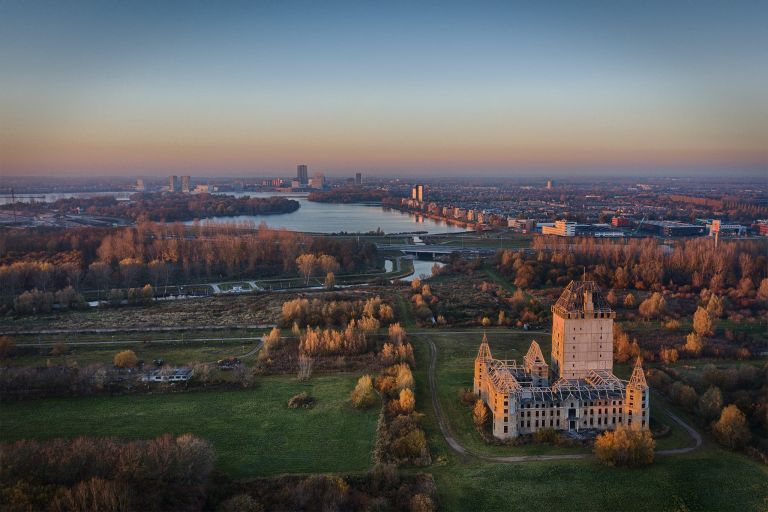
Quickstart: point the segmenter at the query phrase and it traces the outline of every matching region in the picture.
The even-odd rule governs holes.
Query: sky
[[[621,2],[414,2],[253,1],[249,2],[104,0],[90,2],[68,1],[0,0],[0,176],[21,175],[291,175],[299,162],[334,176],[356,171],[382,175],[474,176],[553,175],[768,175],[768,2]]]

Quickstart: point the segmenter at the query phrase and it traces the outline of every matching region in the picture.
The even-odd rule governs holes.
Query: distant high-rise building
[[[417,186],[413,186],[411,192],[411,199],[413,200],[417,200],[418,195],[418,191]]]
[[[355,174],[355,184],[358,185],[362,185],[362,173],[359,173],[359,172]]]
[[[317,189],[323,189],[325,186],[325,177],[323,173],[315,173],[315,175],[309,180],[309,184],[310,188]]]
[[[145,184],[143,179],[138,177],[135,188],[136,190],[142,192],[146,190]]]
[[[552,180],[548,180],[546,185],[546,189],[551,190],[553,188],[554,184]]]
[[[181,191],[184,193],[189,193],[191,189],[190,184],[190,176],[182,176],[181,179]]]
[[[297,165],[297,179],[300,185],[304,185],[308,184],[308,166],[304,164]]]
[[[417,199],[420,203],[424,201],[424,185],[417,185]]]
[[[169,181],[168,190],[170,192],[177,192],[179,189],[179,184],[178,177],[174,175],[169,177]]]

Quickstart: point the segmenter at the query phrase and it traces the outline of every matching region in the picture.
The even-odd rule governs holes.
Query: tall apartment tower
[[[191,189],[190,184],[191,180],[190,176],[182,176],[181,179],[181,191],[184,193],[189,193]]]
[[[418,190],[417,186],[413,186],[411,192],[411,196],[412,200],[417,200],[418,194]]]
[[[297,167],[297,179],[300,185],[304,185],[308,184],[308,166],[304,164],[299,164]]]
[[[416,186],[417,192],[417,199],[420,203],[424,201],[424,185],[418,185]]]
[[[362,185],[362,174],[359,172],[355,174],[355,184],[358,185]]]
[[[584,379],[591,370],[605,370],[612,371],[613,349],[613,321],[616,314],[599,292],[596,283],[592,281],[572,281],[566,288],[552,309],[553,316],[552,333],[552,370],[557,377],[568,379]]]
[[[548,180],[546,185],[546,189],[549,190],[551,190],[552,189],[554,184],[552,180]]]
[[[178,177],[174,175],[169,177],[169,181],[168,190],[170,192],[176,192],[179,190],[179,186]]]

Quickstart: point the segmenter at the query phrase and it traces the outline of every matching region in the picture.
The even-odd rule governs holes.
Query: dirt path
[[[491,462],[501,462],[512,463],[532,461],[571,460],[590,458],[593,454],[564,454],[542,455],[504,456],[492,456],[480,454],[469,450],[465,447],[453,436],[448,422],[444,415],[438,398],[436,380],[437,348],[434,342],[429,338],[430,357],[428,368],[428,382],[432,404],[439,427],[446,442],[459,455],[472,457]],[[666,413],[676,422],[684,428],[695,441],[695,445],[691,447],[656,451],[655,454],[664,456],[689,453],[702,445],[702,437],[696,430],[670,411],[665,409]]]

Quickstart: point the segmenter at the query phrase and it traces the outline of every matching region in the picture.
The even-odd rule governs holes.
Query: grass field
[[[82,366],[95,363],[112,364],[116,353],[125,349],[133,350],[139,359],[149,364],[156,359],[163,359],[167,364],[176,365],[185,365],[201,362],[212,362],[229,357],[238,357],[252,350],[258,341],[246,341],[242,342],[216,342],[188,344],[169,344],[165,343],[101,345],[97,346],[70,346],[68,353],[61,355],[52,355],[50,347],[38,349],[26,349],[18,355],[3,360],[3,364],[11,366],[32,366],[67,365],[75,364]]]
[[[218,467],[236,477],[244,477],[285,473],[332,472],[364,471],[369,467],[374,440],[378,410],[358,411],[348,406],[348,395],[356,380],[356,375],[317,376],[306,383],[298,383],[294,377],[267,377],[259,380],[255,389],[244,390],[146,395],[105,396],[81,398],[63,398],[1,403],[0,408],[0,439],[4,441],[26,438],[74,437],[79,435],[148,438],[167,432],[178,434],[189,432],[210,440],[215,446],[218,456]],[[307,391],[317,399],[315,408],[307,410],[290,410],[286,405],[289,398],[300,391]]]
[[[428,347],[424,335],[413,341],[417,360],[417,402],[425,414],[423,422],[435,463],[430,469],[437,483],[442,509],[449,510],[549,511],[566,507],[570,510],[606,511],[611,510],[633,511],[768,510],[768,469],[743,456],[722,450],[707,439],[700,449],[685,455],[660,457],[649,467],[633,470],[609,468],[594,460],[531,462],[509,464],[485,462],[472,457],[461,457],[449,449],[440,432],[431,408],[427,379]],[[484,446],[471,425],[468,411],[458,402],[458,389],[471,386],[472,369],[471,362],[483,333],[479,330],[468,336],[435,335],[433,339],[439,348],[437,380],[441,403],[455,436],[467,447],[480,452],[502,454],[539,453],[543,447],[500,448]],[[521,359],[532,337],[538,340],[545,354],[549,353],[549,335],[512,333],[495,330],[489,332],[489,341],[496,357]],[[673,428],[672,435],[659,441],[658,448],[688,446],[692,441],[680,428]],[[659,407],[658,397],[653,397],[652,414],[668,425],[669,420]],[[677,415],[685,416],[679,410],[672,408]]]

